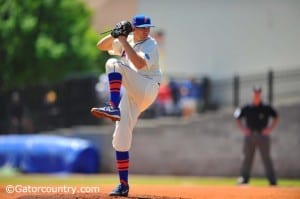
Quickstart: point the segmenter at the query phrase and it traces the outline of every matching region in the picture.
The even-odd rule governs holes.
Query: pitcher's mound
[[[264,186],[260,187],[256,186],[214,186],[192,185],[132,185],[130,189],[129,199],[188,199],[186,198],[195,199],[201,198],[202,199],[241,199],[239,198],[248,199],[260,198],[269,199],[290,199],[299,198],[300,194],[300,187],[272,187]],[[96,193],[77,193],[73,194],[69,193],[25,193],[27,192],[19,193],[8,193],[3,185],[0,188],[0,198],[3,199],[74,199],[111,199],[118,198],[125,199],[125,197],[109,197],[108,194],[114,187],[111,185],[102,185],[100,188],[100,192]]]

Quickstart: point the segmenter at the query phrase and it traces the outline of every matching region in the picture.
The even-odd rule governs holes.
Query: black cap
[[[253,92],[261,92],[262,90],[262,89],[259,85],[255,85],[253,88]]]

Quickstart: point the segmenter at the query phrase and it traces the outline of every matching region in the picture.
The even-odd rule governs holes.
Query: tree
[[[91,13],[83,1],[76,0],[0,0],[0,81],[2,89],[16,88],[26,85],[36,85],[42,83],[52,83],[63,79],[69,75],[75,73],[91,73],[93,72],[98,74],[104,70],[104,67],[100,67],[108,55],[97,50],[96,44],[99,39],[95,31],[93,31],[90,25]]]

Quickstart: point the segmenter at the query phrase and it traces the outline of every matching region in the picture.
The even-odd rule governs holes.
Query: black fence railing
[[[27,87],[23,89],[16,90],[5,92],[0,92],[0,133],[33,133],[41,131],[50,130],[57,128],[63,128],[70,127],[74,125],[79,125],[98,124],[99,120],[91,116],[90,111],[89,113],[90,108],[100,103],[96,95],[95,89],[95,85],[98,81],[98,77],[83,77],[79,78],[74,78],[66,80],[56,85],[51,86],[47,85],[43,85],[35,87]]]
[[[269,103],[276,103],[274,104],[293,102],[300,102],[300,66],[299,68],[281,71],[277,71],[271,70],[267,71],[263,74],[257,74],[241,76],[242,75],[236,75],[232,78],[228,79],[213,81],[211,86],[212,100],[220,106],[222,107],[227,106],[233,106],[235,107],[241,104],[246,103],[251,101],[251,92],[254,85],[258,85],[262,87],[264,100]]]
[[[0,92],[0,133],[29,133],[50,130],[57,128],[67,128],[76,125],[88,125],[101,124],[102,120],[97,119],[92,116],[89,111],[91,107],[101,105],[103,100],[99,98],[99,94],[95,88],[99,80],[97,76],[67,79],[65,81],[53,86],[46,85],[35,87],[28,87],[23,89],[5,92]],[[263,100],[272,103],[300,102],[300,67],[292,70],[278,71],[267,71],[263,74],[249,75],[242,76],[237,74],[232,78],[220,80],[212,80],[208,77],[197,78],[198,86],[195,88],[199,89],[199,97],[196,101],[197,105],[197,111],[201,113],[207,111],[225,107],[236,107],[240,105],[251,101],[251,92],[254,85],[260,85],[263,90]],[[161,104],[156,103],[140,116],[146,118],[151,118],[165,115],[156,113],[158,109],[161,114]],[[175,111],[171,112],[171,116],[183,116],[178,107],[173,105]],[[186,81],[182,79],[174,79],[180,84]]]

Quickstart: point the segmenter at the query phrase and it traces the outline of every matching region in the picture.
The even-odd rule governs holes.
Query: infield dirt
[[[131,185],[130,193],[128,198],[133,199],[176,199],[180,198],[185,199],[185,198],[202,199],[259,199],[261,198],[266,199],[300,199],[300,187],[279,187],[281,186],[273,187],[241,186],[214,186],[186,185],[138,185]],[[123,197],[109,197],[108,194],[114,187],[111,185],[102,185],[100,193],[84,193],[79,194],[55,193],[16,193],[10,194],[6,193],[5,186],[1,186],[0,197],[2,199],[75,199],[95,199],[118,198],[125,198]]]

